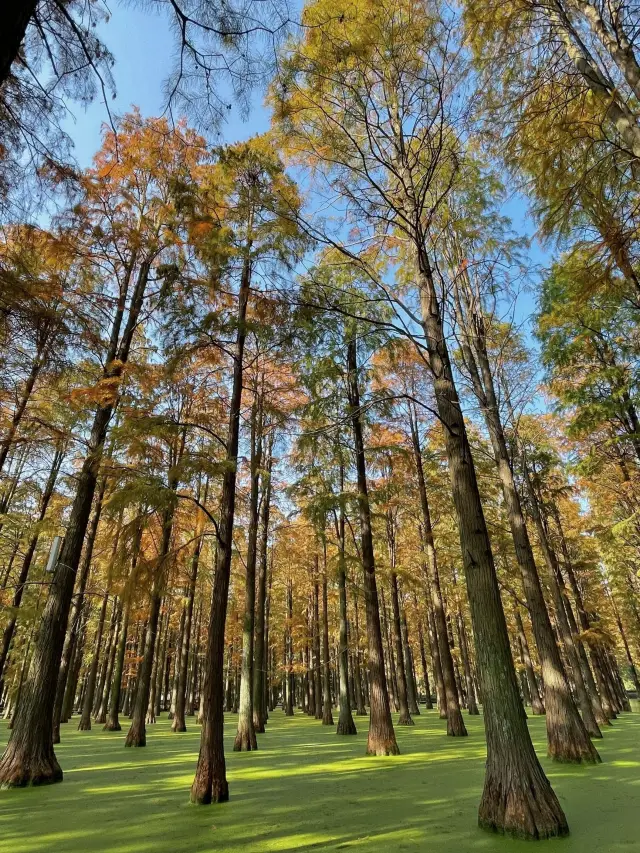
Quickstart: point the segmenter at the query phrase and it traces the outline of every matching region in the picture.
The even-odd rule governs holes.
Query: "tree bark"
[[[449,471],[458,526],[473,627],[483,706],[487,748],[485,783],[479,810],[479,823],[482,827],[524,838],[542,838],[568,834],[567,821],[555,794],[539,763],[532,744],[519,692],[491,547],[463,416],[453,377],[437,293],[427,253],[422,238],[417,241],[421,315],[438,411],[444,429]]]
[[[391,716],[384,666],[384,660],[376,579],[374,554],[362,427],[358,381],[357,346],[356,337],[347,340],[347,381],[351,421],[355,446],[362,561],[363,566],[368,640],[370,684],[370,721],[366,753],[376,755],[394,755],[399,753]]]
[[[194,780],[191,790],[191,801],[200,804],[227,801],[229,796],[223,741],[223,685],[224,637],[231,565],[235,508],[235,493],[242,393],[243,359],[246,336],[246,315],[251,276],[251,259],[248,251],[244,263],[238,301],[238,323],[228,430],[226,465],[223,480],[216,567],[209,624],[203,692],[204,702],[200,752]]]

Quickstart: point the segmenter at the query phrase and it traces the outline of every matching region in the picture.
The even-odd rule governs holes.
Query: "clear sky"
[[[100,30],[101,37],[115,57],[114,75],[116,86],[116,99],[108,102],[112,114],[122,114],[137,105],[144,116],[160,115],[166,104],[163,85],[172,66],[175,53],[175,45],[167,19],[158,13],[133,7],[116,0],[111,7],[112,17]],[[108,120],[108,113],[103,101],[99,98],[86,109],[76,103],[69,102],[70,115],[64,125],[75,145],[75,156],[82,167],[88,166],[100,143],[101,125]],[[266,130],[268,126],[268,113],[262,106],[262,94],[256,93],[254,105],[248,120],[243,121],[237,110],[230,111],[227,123],[221,130],[222,140],[236,141]]]
[[[109,108],[115,116],[124,113],[137,105],[144,116],[160,115],[166,105],[164,83],[172,67],[175,54],[175,44],[168,20],[160,14],[114,0],[111,20],[101,28],[101,36],[115,57],[114,75],[116,86],[116,99],[109,102]],[[109,118],[104,102],[99,98],[86,109],[77,104],[69,103],[70,114],[64,126],[75,145],[75,155],[80,166],[88,166],[94,153],[99,148],[101,127]],[[243,119],[237,110],[232,109],[225,124],[220,130],[220,139],[226,141],[236,141],[267,130],[270,116],[262,104],[263,93],[256,92],[248,119]],[[515,194],[505,206],[505,213],[512,219],[515,229],[522,234],[532,235],[533,225],[528,215],[526,200]],[[522,294],[518,301],[517,316],[522,323],[535,308],[533,294]],[[535,241],[530,253],[532,265],[548,264],[549,257]]]

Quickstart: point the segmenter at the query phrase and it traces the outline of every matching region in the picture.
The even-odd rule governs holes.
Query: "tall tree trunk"
[[[418,624],[418,631],[420,654],[423,679],[426,697],[425,701],[426,709],[431,711],[433,708],[433,704],[431,696],[431,688],[427,663],[422,622],[419,619]]]
[[[417,698],[417,684],[415,672],[414,658],[411,646],[409,640],[409,633],[405,607],[402,607],[400,623],[402,643],[404,655],[404,663],[407,685],[407,699],[411,716],[420,715]]]
[[[263,447],[263,402],[256,382],[251,412],[251,420],[250,499],[248,541],[245,582],[245,609],[243,623],[243,634],[239,712],[238,727],[234,743],[234,751],[250,751],[258,749],[253,720],[253,684],[256,578],[257,542],[259,519],[260,470],[262,465]]]
[[[266,692],[267,630],[266,608],[267,600],[268,546],[271,493],[271,474],[273,458],[274,435],[272,431],[268,437],[261,509],[256,612],[253,681],[253,700],[254,706],[253,719],[255,733],[264,733],[267,716]]]
[[[396,665],[399,711],[398,725],[413,726],[414,722],[409,711],[407,681],[403,649],[400,616],[400,608],[398,598],[398,584],[397,575],[392,570],[391,579],[391,593],[393,617],[393,631],[396,654]],[[392,564],[395,564],[395,558],[392,558]]]
[[[28,681],[24,686],[19,710],[9,743],[0,762],[0,786],[9,787],[62,781],[62,770],[53,751],[53,714],[57,679],[76,576],[96,485],[106,436],[114,405],[108,404],[97,408],[88,444],[88,452],[77,477],[77,484],[66,533],[36,637]],[[104,379],[117,382],[121,376],[126,363],[142,306],[151,263],[145,260],[140,267],[130,306],[126,327],[119,343],[123,307],[119,310],[112,329],[111,340],[103,375]]]
[[[547,567],[550,585],[559,626],[559,631],[571,665],[578,698],[585,722],[580,719],[570,694],[568,682],[565,674],[563,683],[558,684],[557,680],[553,680],[541,658],[545,696],[549,753],[555,760],[574,761],[599,762],[600,758],[594,746],[588,741],[589,750],[584,744],[584,739],[580,733],[580,740],[576,741],[576,724],[572,722],[570,714],[572,704],[582,729],[595,737],[601,737],[601,733],[594,716],[591,701],[586,692],[577,654],[570,631],[564,606],[558,583],[558,568],[556,556],[550,544],[544,522],[530,476],[526,460],[522,459],[522,464],[525,484],[528,494],[531,511],[536,525],[540,547]],[[550,725],[549,721],[552,701],[558,701],[558,695],[565,700],[564,712],[563,716],[557,716],[560,705],[555,706],[556,739],[562,738],[561,744],[562,748],[555,752],[552,749]],[[558,660],[555,665],[564,673],[562,661],[554,637],[553,648],[557,654]],[[532,617],[532,627],[536,633],[536,622]],[[571,706],[565,697],[565,690],[569,697]],[[539,654],[541,647],[537,639]]]
[[[494,459],[500,481],[516,555],[540,660],[545,691],[547,739],[548,755],[556,761],[598,763],[599,757],[572,697],[561,655],[555,639],[529,537],[519,494],[517,490],[495,390],[493,374],[486,346],[483,315],[469,294],[471,286],[463,273],[456,293],[458,313],[464,329],[462,347],[467,369],[489,433]],[[600,734],[589,704],[584,704],[584,690],[581,695],[582,710],[591,714],[589,730]]]
[[[219,528],[216,571],[214,579],[205,667],[203,719],[199,757],[191,793],[191,801],[202,804],[227,801],[229,795],[223,741],[223,684],[224,638],[232,553],[236,479],[242,392],[243,358],[246,335],[246,313],[250,287],[251,271],[250,256],[248,252],[244,264],[238,302],[238,324],[228,431],[226,465],[223,481]]]
[[[444,427],[447,455],[469,599],[481,689],[487,745],[485,783],[479,810],[479,825],[520,837],[541,838],[568,834],[568,826],[564,813],[535,754],[519,692],[492,551],[461,407],[454,382],[437,293],[429,259],[422,240],[417,240],[421,315],[438,411]]]
[[[197,535],[191,565],[187,603],[185,609],[185,618],[181,646],[180,645],[179,673],[177,689],[175,712],[172,723],[172,731],[183,732],[187,731],[186,720],[187,677],[194,603],[199,562],[202,544],[201,531],[196,530]]]
[[[324,556],[322,582],[322,616],[323,638],[323,668],[322,673],[323,679],[323,702],[322,725],[333,725],[331,689],[330,678],[329,641],[327,580],[326,571],[327,565],[326,542],[323,541]]]
[[[376,755],[390,755],[399,753],[391,716],[384,665],[382,637],[376,579],[374,554],[361,417],[356,337],[347,340],[347,381],[351,421],[355,446],[362,561],[363,566],[369,658],[370,688],[370,721],[366,753]]]
[[[340,619],[338,660],[339,668],[339,716],[336,734],[341,735],[352,735],[358,733],[352,715],[349,692],[348,643],[348,628],[346,578],[345,540],[345,517],[343,504],[341,500],[337,523],[338,545],[339,550],[338,556],[339,618]],[[344,467],[341,463],[340,470],[340,494],[344,493]],[[359,682],[355,688],[359,693],[360,687]]]
[[[131,724],[125,740],[125,747],[146,747],[146,720],[150,697],[157,636],[163,595],[166,583],[167,565],[170,552],[174,513],[173,505],[163,513],[162,540],[157,565],[155,566],[153,582],[150,595],[150,602],[144,651],[138,677],[138,683]],[[171,477],[169,485],[174,492],[177,488],[177,481]],[[179,460],[180,453],[176,456]]]

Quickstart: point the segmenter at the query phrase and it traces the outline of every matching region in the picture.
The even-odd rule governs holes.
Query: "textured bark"
[[[561,807],[541,767],[533,748],[518,687],[490,542],[460,403],[455,386],[431,264],[423,243],[417,240],[421,315],[438,411],[444,426],[446,449],[471,613],[484,712],[487,747],[485,782],[479,810],[479,823],[482,827],[524,838],[541,838],[568,834],[568,825]]]
[[[194,780],[191,790],[191,801],[201,804],[227,801],[229,796],[223,740],[223,686],[224,636],[230,576],[235,508],[235,493],[242,393],[243,359],[246,336],[246,314],[251,278],[251,264],[249,250],[244,263],[238,301],[238,326],[235,352],[227,445],[226,466],[223,479],[216,566],[209,624],[203,692],[204,702],[200,751]]]
[[[457,281],[456,296],[457,316],[463,330],[462,351],[468,373],[488,430],[522,581],[542,670],[545,695],[548,755],[555,760],[566,762],[597,762],[599,758],[573,700],[559,648],[555,639],[530,541],[519,494],[516,485],[496,394],[492,368],[487,350],[484,317],[466,269]],[[584,706],[591,713],[590,703]]]
[[[362,429],[358,380],[357,347],[356,338],[347,341],[347,379],[350,413],[355,447],[362,562],[363,566],[369,659],[370,689],[370,721],[366,754],[383,755],[400,754],[392,722],[385,673],[372,533]]]
[[[545,700],[547,727],[548,753],[555,761],[596,763],[600,761],[600,756],[590,739],[585,725],[573,701],[561,657],[549,620],[548,635],[544,615],[549,619],[545,604],[542,612],[534,597],[528,596],[532,623],[542,667],[542,674],[545,691]],[[526,461],[522,460],[523,472],[531,510],[538,534],[538,539],[548,571],[551,588],[556,600],[556,614],[560,621],[560,629],[564,639],[570,644],[571,636],[567,637],[566,613],[557,588],[557,565],[555,554],[550,545]],[[582,708],[590,710],[592,724],[599,733],[590,702],[586,696],[579,665],[573,675],[579,687]],[[531,604],[536,608],[537,620]]]

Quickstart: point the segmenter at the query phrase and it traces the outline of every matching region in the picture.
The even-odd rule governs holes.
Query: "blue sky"
[[[113,114],[124,114],[135,104],[145,116],[159,115],[167,104],[163,91],[163,84],[172,66],[175,53],[175,45],[167,19],[159,14],[126,5],[117,0],[111,8],[112,16],[109,22],[100,28],[100,34],[115,58],[114,76],[116,85],[116,99],[108,103]],[[82,167],[88,166],[93,155],[100,145],[100,133],[103,123],[108,121],[108,113],[103,100],[98,99],[86,109],[77,104],[69,103],[69,116],[64,125],[75,145],[75,156]],[[268,129],[268,113],[262,106],[262,94],[256,94],[249,120],[243,121],[237,111],[231,110],[227,123],[221,130],[221,138],[228,141],[243,139]]]
[[[115,57],[114,75],[116,86],[116,99],[108,102],[112,114],[123,114],[136,105],[145,116],[159,115],[166,106],[164,83],[172,67],[175,54],[175,44],[168,20],[159,14],[115,0],[110,21],[101,28],[101,36]],[[69,103],[70,114],[64,126],[75,144],[75,155],[80,166],[87,167],[100,144],[101,127],[108,119],[108,113],[104,103],[99,98],[86,109],[77,104]],[[267,130],[269,123],[268,113],[262,104],[263,93],[257,92],[253,99],[253,107],[248,119],[243,120],[238,110],[231,110],[218,138],[225,141],[236,141]],[[522,234],[533,235],[533,225],[527,211],[526,201],[522,196],[514,195],[505,206],[505,213],[512,219],[515,229]],[[517,317],[522,321],[536,308],[534,294],[522,294],[518,301]],[[549,255],[534,241],[530,254],[532,265],[549,264]]]

